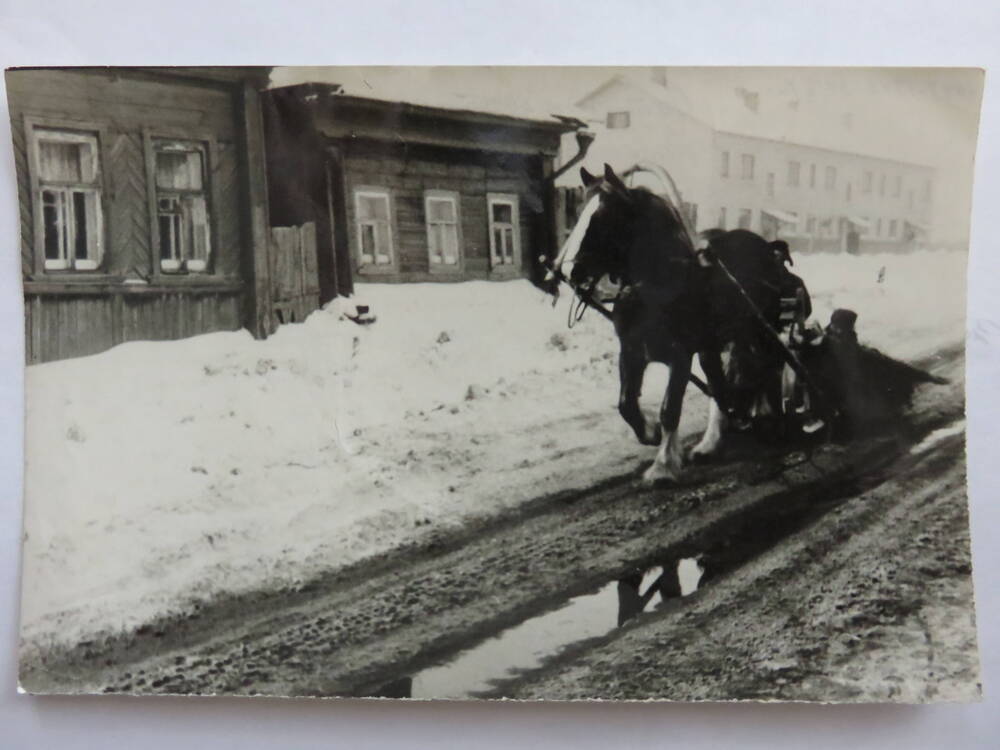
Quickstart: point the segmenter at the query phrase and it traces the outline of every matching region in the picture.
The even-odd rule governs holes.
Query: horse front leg
[[[699,354],[699,361],[713,395],[710,402],[708,420],[705,431],[700,441],[691,451],[691,460],[702,460],[713,456],[719,452],[723,435],[728,423],[727,415],[730,407],[728,400],[728,391],[719,351],[710,350]]]
[[[647,365],[645,354],[639,349],[623,346],[620,354],[619,363],[620,384],[619,411],[622,417],[635,433],[641,444],[648,445],[659,445],[661,436],[661,429],[659,424],[650,425],[642,414],[639,403],[644,373]]]
[[[653,484],[661,480],[675,481],[679,478],[683,462],[679,442],[678,430],[684,395],[691,369],[691,354],[677,355],[670,364],[670,374],[665,398],[662,404],[660,414],[660,423],[662,430],[662,437],[659,450],[653,463],[642,476],[645,484]]]

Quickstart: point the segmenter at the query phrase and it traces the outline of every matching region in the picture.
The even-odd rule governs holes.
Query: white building
[[[934,168],[845,149],[842,144],[865,142],[864,135],[854,131],[853,114],[804,104],[794,90],[758,92],[745,87],[700,83],[688,94],[670,82],[664,69],[654,69],[648,78],[629,74],[614,75],[576,103],[598,135],[583,165],[595,172],[606,162],[621,171],[638,162],[654,163],[667,169],[678,185],[687,211],[699,231],[710,228],[747,228],[772,238],[784,238],[797,250],[841,250],[853,252],[909,248],[925,240],[931,219]],[[575,171],[560,178],[561,186],[579,185]],[[648,186],[660,191],[657,182],[643,182]]]

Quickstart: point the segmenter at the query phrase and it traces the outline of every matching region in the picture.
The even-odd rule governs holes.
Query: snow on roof
[[[509,67],[416,67],[371,66],[367,67],[352,67],[276,68],[271,79],[271,88],[307,82],[340,84],[345,95],[416,105],[477,112],[542,121],[553,121],[555,115],[584,119],[587,113],[574,105],[574,94],[567,94],[554,78],[559,73],[540,75],[536,69]],[[593,79],[571,88],[575,95],[593,85]]]

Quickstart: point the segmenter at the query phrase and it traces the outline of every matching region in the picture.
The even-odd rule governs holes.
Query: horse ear
[[[593,175],[584,167],[580,167],[580,174],[584,187],[588,188],[600,179]]]
[[[627,200],[629,199],[629,191],[627,187],[610,166],[605,162],[604,169],[604,183],[610,188],[610,192],[612,192]]]

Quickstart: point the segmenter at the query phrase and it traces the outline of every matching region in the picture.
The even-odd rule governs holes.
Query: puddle
[[[431,667],[382,687],[373,694],[382,697],[408,697],[426,699],[462,699],[492,689],[494,682],[515,676],[518,672],[540,666],[544,660],[570,644],[606,634],[666,598],[685,596],[697,589],[702,571],[696,559],[685,559],[669,569],[671,574],[664,574],[664,569],[658,566],[619,581],[612,581],[594,593],[573,598],[557,609],[527,620],[459,654],[445,664]],[[410,693],[401,695],[408,688]]]
[[[917,454],[927,452],[946,439],[955,435],[964,433],[966,426],[966,421],[963,419],[945,427],[935,430],[928,435],[910,450],[910,454]]]
[[[731,519],[681,554],[694,555],[663,566],[637,571],[632,575],[606,584],[594,593],[572,598],[557,608],[518,624],[439,665],[400,678],[367,695],[427,699],[464,699],[493,691],[497,683],[537,667],[572,644],[608,634],[642,612],[650,610],[663,600],[685,596],[729,571],[734,570],[793,535],[850,498],[885,479],[878,470],[862,477],[829,478],[807,488],[795,487],[764,508],[756,508]],[[965,429],[964,419],[930,434],[910,451],[923,452]]]

